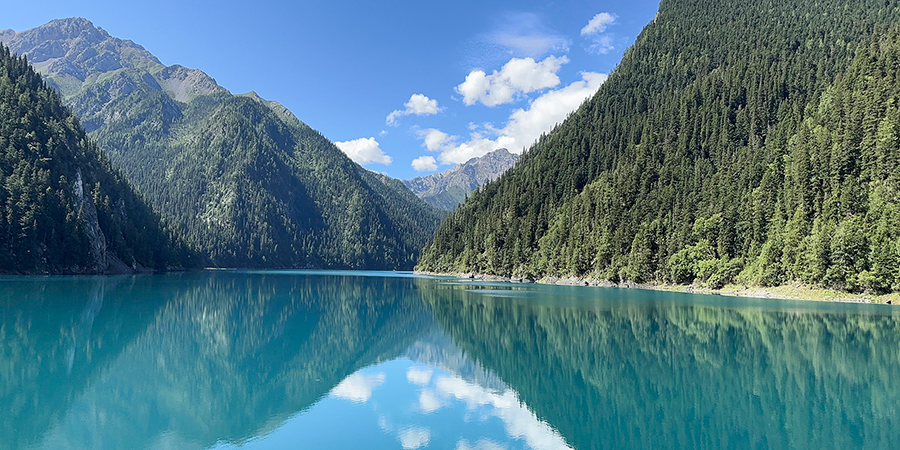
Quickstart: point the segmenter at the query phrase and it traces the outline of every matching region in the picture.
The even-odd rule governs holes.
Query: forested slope
[[[113,37],[84,19],[56,20],[36,29],[5,35],[13,51],[28,55],[83,121],[88,132],[109,155],[111,161],[209,265],[223,267],[256,267],[410,269],[443,215],[400,184],[371,173],[349,159],[332,142],[296,118],[283,105],[259,98],[255,93],[234,96],[202,71],[176,66],[165,66],[138,44]]]
[[[187,264],[189,255],[176,247],[161,226],[159,219],[87,137],[76,117],[62,103],[59,97],[29,65],[27,59],[13,56],[8,49],[0,43],[0,273],[87,273],[122,272],[145,269],[160,269]]]
[[[696,280],[716,286],[736,280],[751,284],[776,285],[795,280],[848,290],[890,291],[900,288],[900,259],[897,166],[900,152],[898,31],[889,27],[900,19],[898,1],[801,1],[663,0],[657,18],[649,24],[596,95],[524,154],[517,166],[475,194],[441,226],[420,260],[419,269],[437,271],[465,270],[502,275],[576,275],[618,280],[689,283]]]

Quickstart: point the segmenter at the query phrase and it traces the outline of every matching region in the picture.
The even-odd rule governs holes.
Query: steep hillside
[[[13,56],[5,46],[0,45],[0,182],[0,273],[121,273],[146,269],[162,269],[187,263],[187,253],[177,250],[161,227],[159,218],[133,190],[86,135],[75,116],[62,103],[59,97],[29,65],[25,59]]]
[[[433,206],[448,211],[453,210],[466,199],[467,195],[488,182],[496,179],[517,162],[519,155],[514,154],[505,149],[499,149],[480,157],[471,159],[463,163],[441,172],[426,176],[404,181],[405,185],[418,196]]]
[[[396,184],[374,175],[353,162],[321,134],[305,125],[279,103],[263,100],[253,93],[236,97],[199,70],[164,65],[143,48],[131,42],[115,38],[83,19],[64,19],[28,31],[0,34],[0,38],[43,70],[112,161],[164,217],[177,228],[192,248],[206,257],[206,264],[228,267],[308,267],[394,269],[411,268],[442,214]]]
[[[702,282],[716,287],[734,280],[752,284],[773,285],[794,281],[852,290],[886,291],[900,289],[897,157],[900,147],[897,140],[898,75],[897,32],[887,30],[900,19],[900,2],[867,0],[850,5],[840,0],[741,2],[734,0],[663,0],[657,18],[647,26],[618,67],[594,97],[525,154],[517,166],[473,196],[442,225],[421,258],[419,269],[442,271],[460,270],[533,276],[563,274],[640,281]]]

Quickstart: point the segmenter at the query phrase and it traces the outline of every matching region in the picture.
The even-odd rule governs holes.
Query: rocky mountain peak
[[[466,195],[481,186],[497,178],[518,161],[519,155],[511,153],[506,148],[501,148],[480,157],[473,158],[448,170],[423,177],[418,177],[404,182],[415,194],[433,206],[447,210],[452,210],[465,199]]]
[[[38,72],[45,76],[50,84],[66,95],[70,95],[81,89],[82,84],[89,75],[110,72],[125,68],[132,68],[148,70],[163,66],[156,58],[142,47],[131,41],[113,38],[106,31],[83,18],[57,19],[34,29],[16,32],[11,30],[0,32],[0,41],[8,46],[12,52],[25,56]]]

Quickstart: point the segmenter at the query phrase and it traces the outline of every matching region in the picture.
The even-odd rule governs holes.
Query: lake
[[[214,271],[129,277],[0,277],[0,449],[272,449],[293,448],[442,449],[888,449],[900,444],[900,371],[900,315],[890,306],[761,300],[625,289],[498,283],[375,272],[258,271]]]

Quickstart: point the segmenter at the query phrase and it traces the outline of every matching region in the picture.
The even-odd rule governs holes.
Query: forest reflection
[[[475,284],[443,279],[332,273],[208,272],[193,274],[136,277],[4,278],[0,295],[0,443],[2,449],[47,448],[207,448],[222,444],[241,445],[271,433],[329,396],[365,404],[385,381],[380,366],[404,360],[405,386],[422,414],[477,410],[502,422],[507,438],[529,448],[888,448],[898,430],[900,394],[890,383],[900,367],[900,317],[889,308],[811,304],[784,304],[627,290],[503,284]],[[456,445],[476,446],[480,438],[468,436]]]

